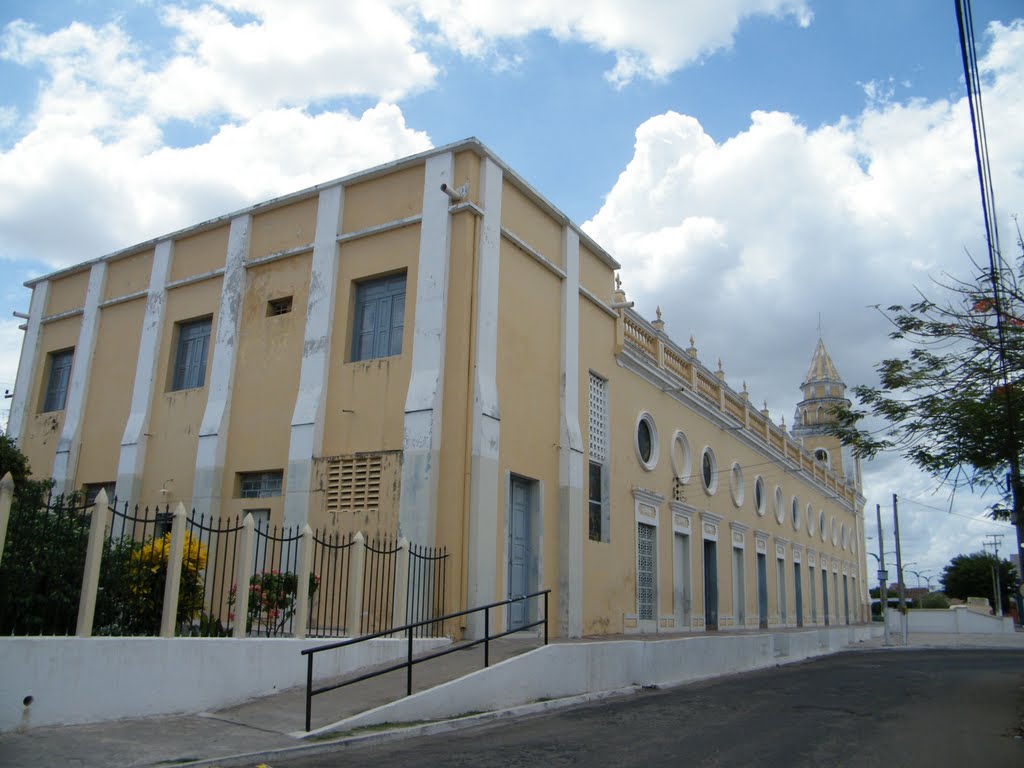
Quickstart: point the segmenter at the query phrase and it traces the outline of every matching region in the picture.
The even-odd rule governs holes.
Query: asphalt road
[[[840,654],[803,663],[642,694],[437,736],[406,740],[373,747],[344,747],[329,755],[272,761],[273,768],[306,768],[334,766],[474,766],[674,766],[865,766],[941,768],[945,766],[1024,767],[1024,652],[989,650],[863,652]]]

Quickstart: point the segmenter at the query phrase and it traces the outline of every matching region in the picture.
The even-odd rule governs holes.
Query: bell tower
[[[850,400],[845,397],[846,386],[839,375],[827,351],[823,340],[819,337],[808,369],[801,386],[803,398],[797,405],[790,434],[813,454],[816,460],[831,468],[843,477],[860,487],[859,464],[848,450],[844,451],[839,439],[828,433],[828,427],[835,420],[830,410],[837,406],[850,407]]]

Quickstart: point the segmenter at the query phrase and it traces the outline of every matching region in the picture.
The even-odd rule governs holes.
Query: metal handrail
[[[305,731],[311,731],[311,697],[403,668],[407,669],[406,695],[412,695],[412,666],[416,664],[479,645],[484,644],[484,666],[489,667],[489,641],[530,628],[544,625],[544,645],[548,645],[548,596],[551,589],[544,590],[517,596],[469,609],[411,623],[395,628],[302,650],[301,654],[307,657],[307,672],[305,706]],[[332,650],[403,632],[407,633],[407,657],[405,661],[332,685],[313,689],[313,660],[316,653]],[[484,611],[484,637],[413,659],[413,632],[416,628]],[[507,630],[495,635],[490,635],[489,609],[531,599],[542,595],[544,599],[543,619]]]

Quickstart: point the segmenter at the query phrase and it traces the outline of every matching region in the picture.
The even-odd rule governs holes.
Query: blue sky
[[[139,0],[7,2],[0,6],[0,353],[0,390],[14,384],[21,337],[10,312],[29,308],[24,280],[249,204],[466,136],[475,135],[620,259],[627,294],[647,316],[662,306],[670,334],[683,343],[692,333],[705,363],[722,361],[730,384],[746,382],[756,403],[766,400],[775,420],[791,421],[801,379],[817,339],[818,315],[832,356],[848,384],[871,383],[874,363],[893,349],[883,320],[869,306],[909,301],[936,276],[969,272],[965,251],[982,254],[982,231],[953,3],[930,0],[567,0],[557,4],[506,3],[495,0],[379,0],[375,2],[219,0],[208,2]],[[1024,198],[1024,8],[1012,0],[975,0],[974,9],[997,198],[1005,242]],[[936,573],[955,552],[978,550],[986,533],[1013,533],[977,518],[987,501],[944,489],[894,457],[883,457],[865,470],[870,509],[900,492],[908,558]]]

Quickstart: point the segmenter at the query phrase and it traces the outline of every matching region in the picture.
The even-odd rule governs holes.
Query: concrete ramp
[[[294,733],[299,739],[374,725],[430,721],[519,706],[533,702],[648,686],[671,685],[797,661],[834,652],[873,637],[871,626],[846,626],[779,633],[685,636],[662,639],[620,639],[604,641],[560,642],[530,651],[406,697],[332,723],[309,733]]]

